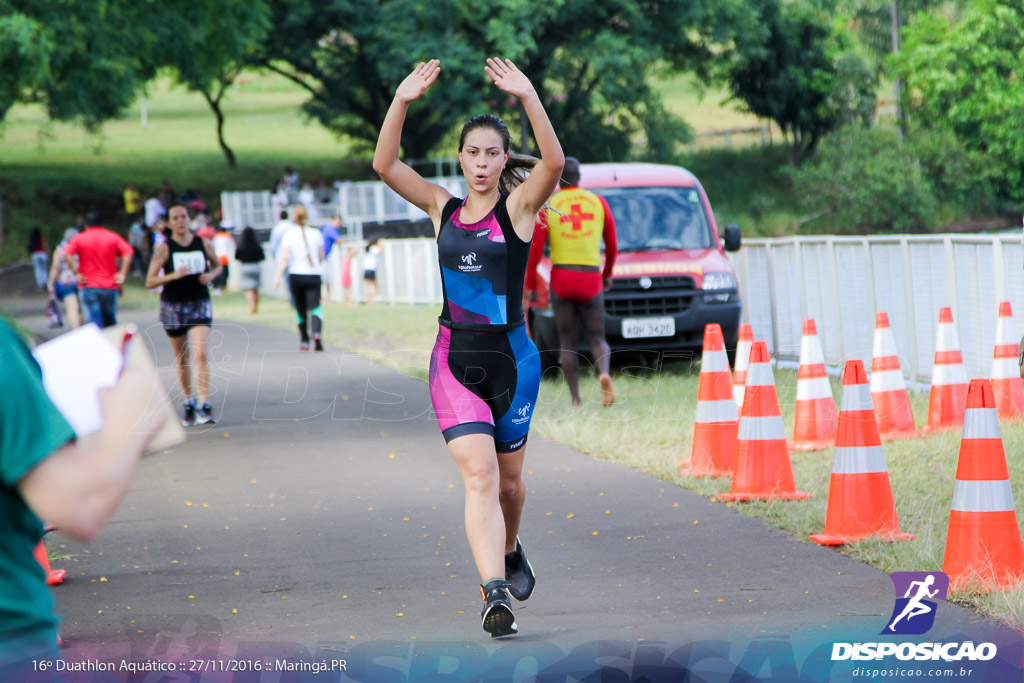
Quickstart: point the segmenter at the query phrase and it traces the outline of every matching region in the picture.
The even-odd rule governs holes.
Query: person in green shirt
[[[21,680],[15,676],[30,669],[33,660],[57,657],[57,618],[42,568],[32,554],[44,534],[43,520],[84,541],[96,535],[114,511],[128,489],[137,463],[154,434],[132,428],[158,409],[157,379],[127,365],[116,386],[99,394],[105,426],[87,448],[76,443],[72,428],[49,399],[43,387],[41,371],[23,340],[0,318],[0,435],[0,680]]]

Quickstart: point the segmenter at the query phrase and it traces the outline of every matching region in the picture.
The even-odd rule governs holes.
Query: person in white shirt
[[[272,256],[276,262],[279,260],[281,243],[285,234],[296,227],[295,223],[289,220],[287,211],[282,209],[279,215],[280,220],[272,229],[269,238],[269,245]]]
[[[289,288],[297,314],[300,337],[300,351],[310,351],[309,317],[312,316],[312,340],[315,351],[324,351],[321,339],[323,314],[321,304],[321,275],[324,258],[324,242],[320,231],[306,226],[307,214],[305,207],[299,204],[294,210],[293,215],[297,229],[289,231],[282,238],[274,287],[278,289],[283,275],[287,270]]]
[[[162,217],[166,216],[166,210],[162,203],[154,193],[148,198],[144,204],[144,220],[147,227],[153,228],[157,221]]]

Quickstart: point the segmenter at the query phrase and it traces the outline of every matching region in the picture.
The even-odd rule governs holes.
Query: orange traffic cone
[[[795,412],[793,450],[820,450],[834,445],[837,427],[837,416],[831,386],[828,380],[824,358],[814,319],[804,319],[803,326]]]
[[[891,329],[887,313],[881,312],[876,314],[876,323],[871,366],[870,391],[875,414],[882,439],[888,440],[913,437],[917,434],[905,379],[901,370],[895,338]]]
[[[748,323],[740,323],[735,359],[733,381],[733,395],[738,410],[743,407],[745,380],[748,366],[751,347],[754,341],[752,326]]]
[[[942,306],[937,329],[932,382],[929,400],[929,411],[927,424],[923,431],[930,431],[957,427],[962,425],[966,401],[968,382],[962,358],[958,336],[950,308]]]
[[[746,380],[745,395],[739,426],[737,454],[730,492],[718,497],[729,500],[768,499],[798,499],[809,498],[810,494],[796,490],[787,446],[785,433],[767,347],[765,341],[755,341],[752,346]]]
[[[36,560],[42,567],[46,575],[46,584],[53,585],[61,583],[66,575],[66,570],[62,569],[56,570],[51,569],[44,543],[40,540],[33,553]]]
[[[1019,343],[1015,338],[1012,328],[1013,317],[1010,301],[1000,302],[997,324],[991,376],[992,387],[998,416],[1002,418],[1020,417],[1024,412],[1024,380],[1020,376],[1018,361]]]
[[[1017,521],[992,387],[988,379],[975,379],[970,383],[966,406],[962,439],[942,570],[949,575],[951,589],[970,588],[983,591],[1000,590],[1013,587],[1024,582],[1024,549]]]
[[[865,369],[862,360],[847,361],[844,371],[843,384],[824,533],[809,536],[812,541],[828,546],[855,542],[871,537],[881,537],[886,540],[911,540],[915,535],[900,532],[898,520]]]
[[[710,323],[705,329],[699,381],[696,415],[694,426],[689,474],[695,477],[732,475],[736,451],[739,418],[732,392],[732,384],[722,330],[718,323]]]

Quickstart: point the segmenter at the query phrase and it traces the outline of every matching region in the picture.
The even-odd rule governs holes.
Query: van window
[[[708,249],[713,247],[710,225],[699,193],[696,188],[676,187],[625,187],[621,188],[597,188],[593,190],[607,200],[615,220],[619,251],[646,251],[672,249]]]

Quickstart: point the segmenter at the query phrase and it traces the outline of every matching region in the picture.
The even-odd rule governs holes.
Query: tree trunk
[[[235,168],[237,165],[235,155],[224,139],[224,116],[220,106],[220,102],[223,92],[223,88],[216,98],[212,97],[206,92],[202,93],[211,108],[216,118],[218,142],[225,156],[227,163],[230,168]]]

